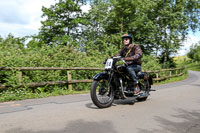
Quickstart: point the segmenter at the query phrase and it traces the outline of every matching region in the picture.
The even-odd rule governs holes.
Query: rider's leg
[[[134,83],[138,83],[138,78],[136,74],[137,73],[140,71],[141,71],[141,66],[139,65],[131,65],[127,66],[127,71],[129,75],[129,76]]]
[[[134,92],[135,94],[139,94],[140,90],[138,86],[138,78],[136,74],[137,73],[140,71],[141,71],[141,66],[139,65],[130,65],[128,66],[127,67],[127,71],[129,75],[129,76],[132,80],[134,84]]]

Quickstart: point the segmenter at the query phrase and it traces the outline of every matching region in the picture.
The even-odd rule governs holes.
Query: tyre
[[[148,97],[137,98],[137,101],[142,102],[143,101],[147,101],[145,100],[149,97],[147,96]]]
[[[108,80],[105,80],[104,79],[97,81],[98,80],[94,80],[91,87],[90,94],[92,100],[95,105],[100,108],[106,108],[111,106],[114,100],[114,92],[111,86],[109,85]]]

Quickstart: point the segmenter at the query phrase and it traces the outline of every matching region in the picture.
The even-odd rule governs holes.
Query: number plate
[[[108,59],[106,62],[105,69],[111,69],[113,64],[113,59]]]

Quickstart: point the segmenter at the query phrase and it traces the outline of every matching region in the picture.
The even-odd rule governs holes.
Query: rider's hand
[[[106,58],[103,63],[104,64],[106,64],[107,58]]]
[[[126,57],[124,58],[126,62],[127,61],[134,60],[130,57]]]

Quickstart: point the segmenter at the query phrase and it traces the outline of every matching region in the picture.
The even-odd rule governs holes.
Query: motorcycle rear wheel
[[[105,80],[103,79],[99,81],[95,80],[93,82],[91,86],[90,95],[93,102],[97,107],[102,108],[106,108],[111,106],[114,100],[114,92],[111,86],[109,85],[108,80]]]
[[[146,101],[148,97],[149,93],[149,88],[150,90],[149,86],[149,82],[148,81],[144,81],[144,85],[141,84],[140,87],[141,87],[140,90],[142,88],[144,92],[144,95],[148,95],[146,97],[142,97],[140,98],[141,97],[137,98],[137,101],[141,102],[142,101]]]

